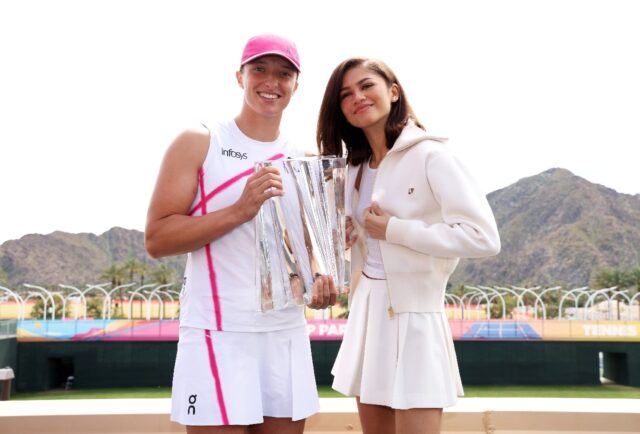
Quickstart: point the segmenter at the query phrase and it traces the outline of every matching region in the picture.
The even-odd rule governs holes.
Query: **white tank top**
[[[359,188],[359,201],[356,208],[356,220],[362,227],[364,224],[363,214],[365,209],[371,206],[373,189],[377,170],[370,168],[368,161],[362,163],[363,167],[363,171]],[[381,254],[379,240],[366,236],[365,240],[367,249],[367,255],[363,269],[364,274],[372,278],[385,279],[386,277]]]
[[[254,218],[200,249],[188,254],[181,296],[180,325],[211,330],[242,331],[268,331],[286,329],[305,325],[304,308],[299,306],[262,313],[259,309],[259,284],[256,278],[257,260]],[[226,122],[207,125],[211,135],[208,153],[199,174],[198,192],[191,208],[191,215],[198,216],[232,205],[241,195],[247,179],[253,172],[254,162],[265,160],[299,156],[282,136],[273,142],[259,142],[248,137],[242,133],[233,120]]]

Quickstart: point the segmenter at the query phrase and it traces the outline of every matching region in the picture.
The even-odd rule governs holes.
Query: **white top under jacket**
[[[449,150],[443,139],[428,136],[424,130],[409,122],[378,167],[371,200],[377,201],[382,209],[392,215],[386,230],[386,240],[380,244],[392,309],[396,312],[439,312],[443,310],[446,285],[460,258],[486,257],[498,254],[500,250],[500,240],[494,216],[485,196],[467,170]],[[362,270],[366,250],[363,229],[354,221],[360,236],[351,249],[351,288],[355,289]],[[354,188],[358,167],[349,166],[346,193],[346,214],[351,214],[352,204],[358,204],[358,191]]]

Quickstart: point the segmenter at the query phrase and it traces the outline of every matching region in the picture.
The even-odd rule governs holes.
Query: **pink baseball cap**
[[[253,60],[266,55],[277,55],[284,58],[293,64],[298,71],[301,71],[298,52],[294,42],[282,37],[270,34],[265,34],[252,37],[246,44],[243,51],[241,61],[241,66]]]

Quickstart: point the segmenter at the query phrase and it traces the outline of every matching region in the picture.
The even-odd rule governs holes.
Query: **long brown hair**
[[[321,155],[330,155],[343,156],[343,141],[346,148],[346,157],[349,164],[358,165],[367,160],[371,155],[371,148],[362,129],[352,126],[346,119],[340,107],[340,94],[345,74],[354,67],[362,66],[383,78],[389,88],[393,83],[399,87],[398,101],[392,104],[388,119],[385,128],[386,143],[388,148],[392,147],[409,119],[413,120],[419,128],[425,129],[418,120],[409,104],[403,89],[394,73],[386,64],[379,60],[364,58],[350,58],[339,64],[332,73],[326,87],[318,119],[316,137],[317,146]]]

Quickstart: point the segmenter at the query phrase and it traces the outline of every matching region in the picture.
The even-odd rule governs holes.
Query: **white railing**
[[[596,289],[585,287],[563,289],[558,286],[544,288],[540,287],[496,286],[469,285],[455,290],[449,290],[444,296],[451,319],[472,320],[485,319],[582,320],[612,320],[631,321],[640,320],[640,291],[630,296],[627,290],[620,290],[616,287]],[[59,284],[56,291],[37,285],[25,283],[18,290],[0,286],[0,318],[19,320],[31,318],[32,313],[26,310],[33,307],[34,300],[43,304],[40,320],[68,319],[69,302],[74,301],[72,320],[87,319],[88,296],[101,309],[99,316],[104,320],[112,320],[112,306],[115,301],[128,304],[125,316],[132,320],[134,304],[140,304],[140,318],[145,319],[175,319],[179,307],[180,293],[172,288],[174,284],[151,283],[139,286],[133,290],[135,283],[124,284],[108,289],[109,284],[86,284],[84,291],[72,285]],[[8,318],[6,311],[10,304],[14,313]],[[120,306],[120,313],[124,312],[125,306]]]

